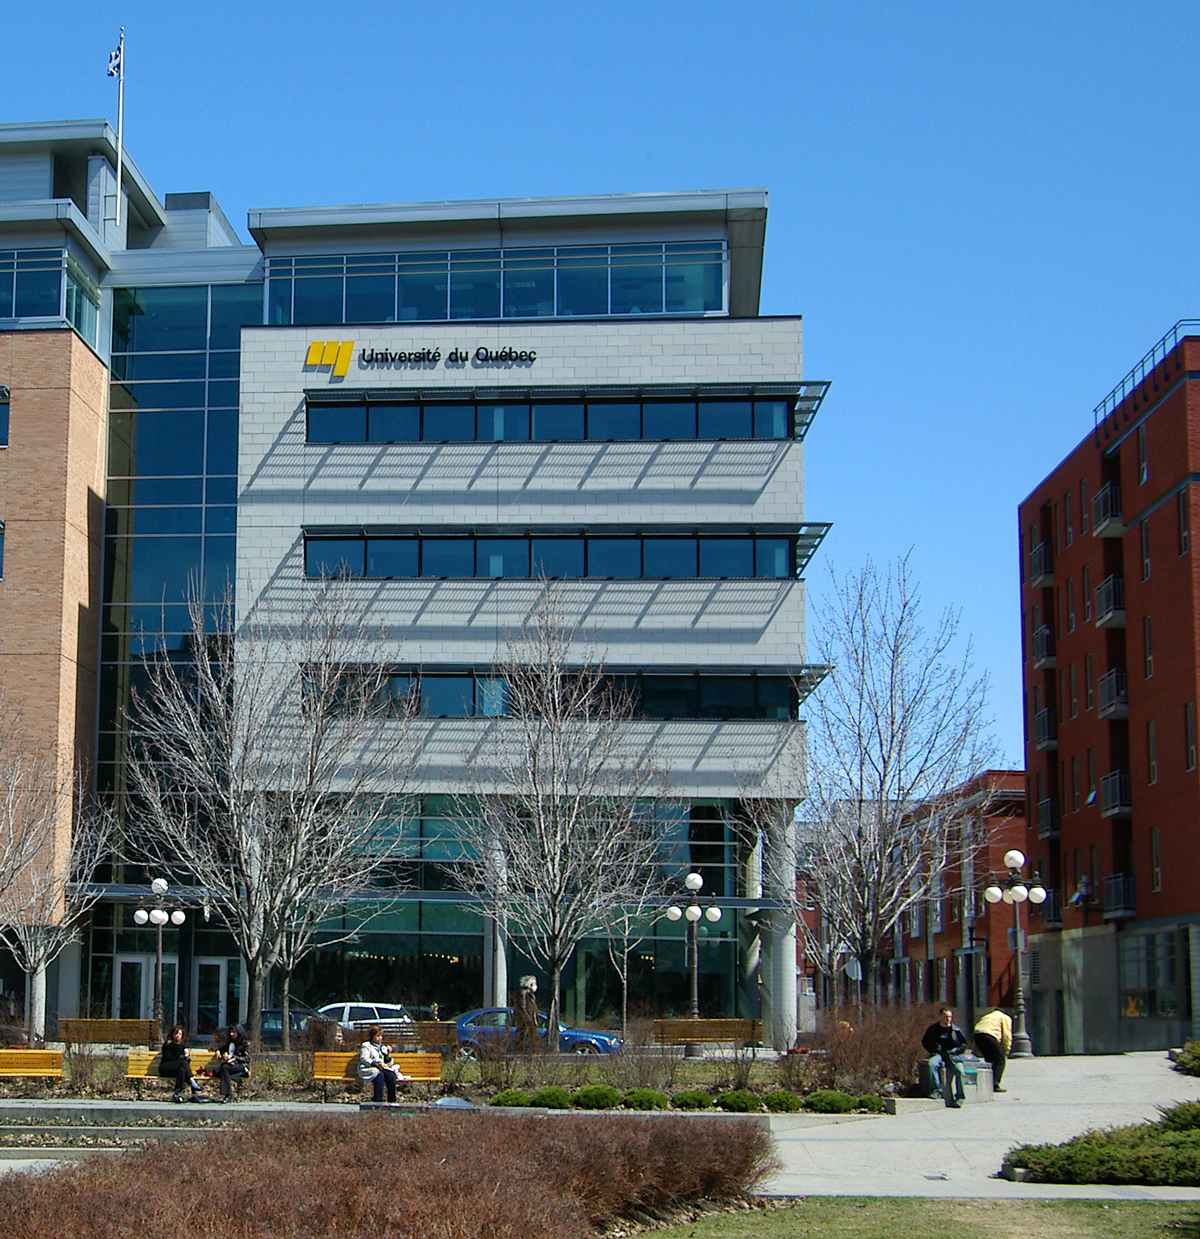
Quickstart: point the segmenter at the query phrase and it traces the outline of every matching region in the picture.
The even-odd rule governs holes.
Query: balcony
[[[1057,749],[1058,745],[1056,717],[1056,711],[1050,707],[1037,713],[1035,717],[1035,741],[1038,751]]]
[[[1108,672],[1097,681],[1098,697],[1098,718],[1103,719],[1119,720],[1128,718],[1127,674],[1121,670],[1115,669]]]
[[[1049,543],[1043,541],[1031,550],[1031,587],[1038,588],[1052,584],[1052,562],[1051,549]]]
[[[1134,893],[1134,880],[1132,874],[1115,874],[1104,878],[1104,894],[1103,915],[1104,921],[1136,918],[1136,911]]]
[[[1038,837],[1043,840],[1050,839],[1057,839],[1060,834],[1060,827],[1059,810],[1056,798],[1049,797],[1037,802],[1037,809]]]
[[[1131,782],[1129,773],[1125,771],[1116,771],[1103,776],[1101,780],[1101,818],[1113,818],[1128,817],[1132,815]]]
[[[1040,907],[1040,912],[1043,930],[1062,929],[1062,913],[1061,892],[1056,889],[1047,889],[1046,898]]]
[[[1112,538],[1122,537],[1125,531],[1122,512],[1121,489],[1119,485],[1109,483],[1104,486],[1092,500],[1093,536],[1097,537]]]
[[[1055,649],[1055,639],[1053,629],[1048,626],[1043,625],[1036,630],[1033,635],[1033,656],[1034,668],[1038,670],[1055,668],[1056,664]]]
[[[1112,575],[1104,580],[1095,590],[1095,606],[1096,612],[1095,627],[1100,628],[1125,628],[1126,622],[1124,591],[1124,577],[1119,575]]]

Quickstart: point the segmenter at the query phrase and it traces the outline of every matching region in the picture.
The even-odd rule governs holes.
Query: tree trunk
[[[550,1009],[548,1013],[547,1035],[545,1041],[545,1053],[557,1053],[559,1049],[558,1025],[560,1021],[561,999],[561,980],[564,964],[556,957],[550,961]]]
[[[248,962],[247,966],[249,983],[248,992],[247,1036],[251,1045],[256,1051],[261,1049],[261,1018],[264,984],[264,977],[260,966],[256,963],[252,964]]]
[[[282,1013],[281,1031],[282,1035],[282,1049],[285,1053],[290,1051],[290,984],[291,974],[290,970],[285,970],[283,974],[281,999]]]
[[[622,993],[622,1010],[621,1019],[622,1041],[626,1041],[627,1035],[628,1013],[628,982],[629,960],[629,948],[628,939],[624,938],[622,943],[621,964],[620,974]]]
[[[46,971],[44,967],[39,967],[27,978],[27,1021],[31,1043],[44,1041],[45,1036],[46,1000]]]

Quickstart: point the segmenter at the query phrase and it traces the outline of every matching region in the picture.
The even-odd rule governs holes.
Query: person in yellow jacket
[[[1000,1085],[1012,1041],[1012,1019],[1001,1009],[994,1009],[979,1019],[974,1026],[973,1037],[979,1055],[992,1066],[994,1092],[1006,1092]]]

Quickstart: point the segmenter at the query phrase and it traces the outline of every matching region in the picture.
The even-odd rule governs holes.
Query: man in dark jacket
[[[940,1010],[938,1022],[929,1026],[923,1036],[922,1044],[929,1057],[928,1064],[931,1077],[934,1084],[934,1097],[942,1097],[940,1069],[944,1067],[948,1077],[945,1087],[947,1107],[959,1108],[965,1099],[963,1060],[968,1044],[965,1033],[953,1021],[953,1009],[944,1005]],[[948,1083],[953,1078],[953,1099],[948,1095],[952,1092]]]

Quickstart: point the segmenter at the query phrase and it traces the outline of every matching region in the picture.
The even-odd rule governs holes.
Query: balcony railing
[[[1052,580],[1052,558],[1050,545],[1046,542],[1042,542],[1032,549],[1031,556],[1031,586],[1035,588],[1050,584]]]
[[[1103,776],[1101,780],[1101,818],[1113,818],[1130,816],[1132,812],[1131,781],[1129,773],[1125,771],[1116,771]]]
[[[1060,833],[1059,807],[1056,798],[1049,797],[1037,802],[1037,818],[1039,839],[1049,839],[1058,838]]]
[[[1124,533],[1121,491],[1120,486],[1109,482],[1092,499],[1093,537],[1121,537]]]
[[[1040,907],[1043,929],[1062,928],[1062,913],[1061,892],[1056,889],[1046,889],[1046,898]]]
[[[1053,629],[1043,624],[1033,633],[1033,657],[1035,669],[1051,669],[1055,667],[1055,639]]]
[[[1096,625],[1097,628],[1125,628],[1125,620],[1124,577],[1119,575],[1111,575],[1095,588]]]
[[[1104,878],[1104,904],[1103,915],[1105,920],[1129,919],[1136,916],[1134,881],[1132,874],[1116,874]]]
[[[1097,681],[1098,697],[1098,716],[1102,719],[1123,719],[1128,717],[1127,674],[1123,671],[1116,668],[1108,672]]]
[[[1039,712],[1035,717],[1035,738],[1036,746],[1039,751],[1058,748],[1056,716],[1055,709],[1047,708]]]

